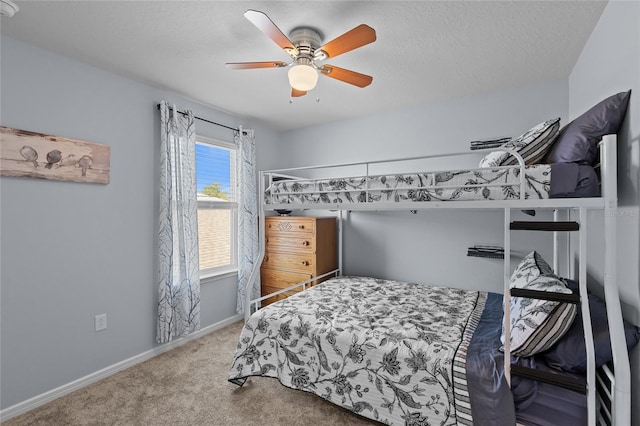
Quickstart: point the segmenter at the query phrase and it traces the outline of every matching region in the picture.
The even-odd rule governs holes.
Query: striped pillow
[[[539,163],[550,149],[558,136],[560,127],[560,118],[555,118],[541,123],[535,126],[517,138],[513,139],[501,146],[507,148],[515,150],[522,156],[526,165],[530,165]],[[480,167],[490,167],[514,165],[518,164],[517,160],[513,156],[503,152],[496,151],[490,153],[481,160]]]
[[[531,356],[550,348],[563,337],[570,327],[576,315],[577,307],[573,304],[525,298],[511,297],[510,317],[511,331],[511,354],[518,356]],[[563,280],[552,273],[552,268],[534,251],[519,264],[511,278],[511,288],[524,288],[533,290],[566,293],[572,292],[566,285]]]

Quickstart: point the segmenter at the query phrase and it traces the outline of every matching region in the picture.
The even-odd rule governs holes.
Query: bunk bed
[[[274,294],[246,301],[244,327],[228,380],[240,386],[251,376],[277,377],[285,386],[314,393],[334,403],[373,420],[389,424],[514,424],[516,419],[523,424],[630,424],[630,370],[627,346],[638,338],[638,329],[623,321],[616,279],[616,214],[617,204],[616,135],[608,135],[600,142],[599,185],[597,194],[587,176],[596,176],[589,166],[572,167],[568,172],[576,182],[588,182],[569,191],[552,177],[568,173],[551,165],[528,166],[518,149],[501,147],[502,163],[480,168],[411,173],[371,173],[372,167],[439,158],[443,155],[270,171],[261,173],[260,224],[264,224],[265,210],[337,210],[339,221],[339,268],[325,275],[335,277],[311,288],[311,283],[324,275],[277,292],[282,293],[301,287],[304,291],[260,309],[261,302]],[[362,210],[416,210],[437,209],[485,209],[501,211],[504,216],[504,294],[499,294],[361,277],[342,277],[342,219],[344,213]],[[578,231],[578,257],[586,260],[588,209],[604,210],[605,260],[604,292],[611,351],[610,359],[602,360],[602,341],[594,342],[591,317],[593,297],[587,290],[587,264],[581,260],[577,277],[570,254],[570,239],[566,240],[565,280],[559,277],[561,232]],[[580,326],[586,354],[582,371],[558,371],[531,354],[544,353],[575,327]],[[519,230],[552,230],[554,238],[553,267],[533,252],[512,271],[510,233]],[[534,305],[556,319],[546,322],[554,330],[533,331],[524,343],[513,338],[512,327],[522,327],[510,317],[522,306]],[[531,210],[553,210],[553,222],[512,221],[512,212]],[[539,287],[517,286],[521,276],[531,276],[531,269],[544,281]],[[250,281],[256,279],[264,251],[264,243]],[[349,176],[332,176],[326,169],[348,170]],[[553,280],[563,284],[555,292],[547,291]],[[264,226],[260,226],[260,242],[265,241]],[[471,155],[473,151],[443,156]],[[572,324],[577,312],[580,324]],[[521,300],[541,301],[539,305]],[[503,164],[508,156],[512,164]],[[363,172],[352,173],[359,166]]]

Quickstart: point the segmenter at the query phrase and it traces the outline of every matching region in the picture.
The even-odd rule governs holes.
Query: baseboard
[[[242,320],[243,315],[236,315],[208,326],[186,337],[173,341],[112,365],[49,391],[14,405],[0,411],[0,422],[2,422],[27,412],[67,394],[103,379],[123,370],[145,361],[189,342],[238,321]]]

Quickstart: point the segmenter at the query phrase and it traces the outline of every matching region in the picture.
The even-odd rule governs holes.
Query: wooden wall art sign
[[[79,182],[108,184],[110,177],[110,147],[106,145],[5,127],[0,125],[0,176],[15,176]]]

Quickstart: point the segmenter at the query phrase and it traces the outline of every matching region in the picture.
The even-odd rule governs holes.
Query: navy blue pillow
[[[568,372],[580,374],[586,372],[586,348],[584,339],[581,310],[579,309],[572,326],[559,342],[547,351],[541,354],[547,364],[551,367]],[[605,302],[595,295],[590,293],[588,294],[594,342],[596,367],[600,367],[613,359],[612,355]],[[627,346],[630,349],[636,345],[640,339],[640,329],[624,320],[624,329]],[[578,285],[575,281],[566,279],[569,288],[576,289]]]
[[[625,116],[631,92],[631,90],[613,95],[599,103],[561,129],[559,134],[545,160],[546,164],[557,163],[565,163],[574,162],[580,164],[593,165],[596,159],[598,148],[598,143],[602,140],[602,136],[610,134],[616,134]]]

